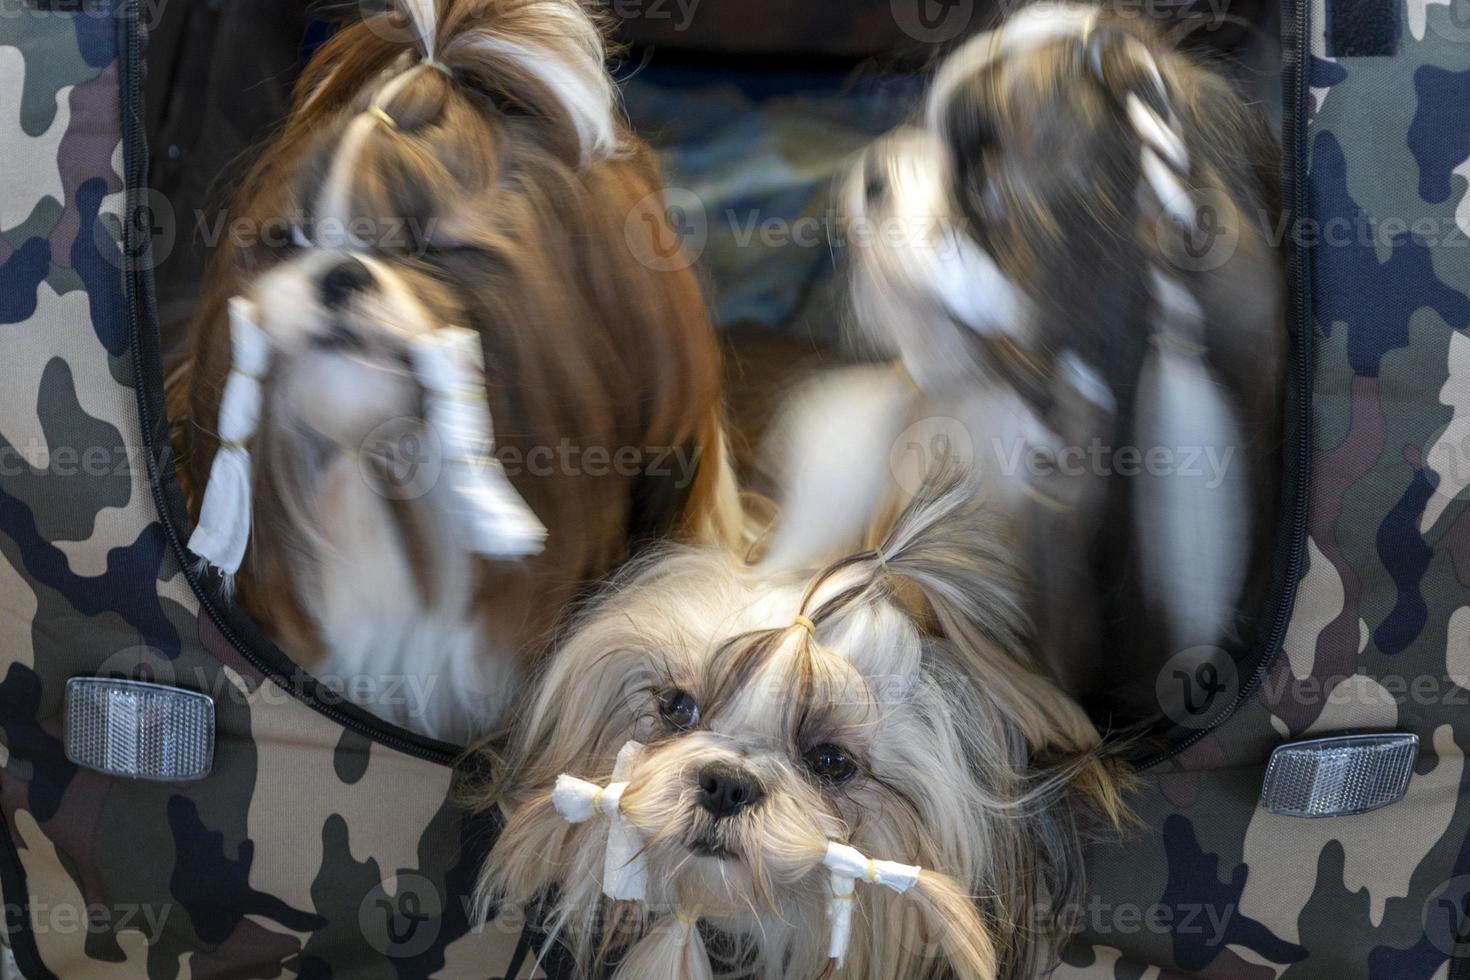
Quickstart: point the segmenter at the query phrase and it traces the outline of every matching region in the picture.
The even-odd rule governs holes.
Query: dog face
[[[373,432],[396,418],[421,417],[422,389],[412,370],[412,342],[443,324],[463,322],[464,312],[434,276],[373,255],[342,250],[312,248],[269,269],[251,289],[260,324],[272,343],[271,400],[277,424],[345,452],[361,451]]]
[[[871,929],[849,949],[848,976],[919,978],[951,968],[960,976],[992,976],[998,965],[1021,962],[1036,951],[1025,938],[1050,886],[1056,894],[1072,862],[1060,782],[1041,790],[1028,761],[1028,725],[1042,714],[1075,725],[1056,745],[1075,736],[1095,748],[1096,735],[1071,706],[1025,665],[1014,577],[991,521],[971,508],[963,484],[923,502],[884,545],[884,557],[856,556],[815,575],[751,569],[724,553],[696,549],[665,553],[629,575],[559,651],[522,721],[506,829],[491,856],[482,888],[491,900],[527,901],[559,888],[553,919],[590,956],[599,931],[607,948],[630,942],[647,923],[647,909],[633,922],[603,919],[600,894],[606,827],[563,825],[547,801],[557,773],[571,772],[605,784],[621,746],[633,739],[644,747],[615,778],[627,781],[620,812],[646,843],[652,914],[689,910],[733,940],[733,963],[759,964],[766,976],[816,976],[826,961],[825,911],[832,892],[821,862],[828,840],[849,843],[863,852],[935,870],[959,899],[950,905],[927,877],[919,904],[878,892],[859,894],[860,917]],[[937,617],[956,641],[937,639],[927,627]]]

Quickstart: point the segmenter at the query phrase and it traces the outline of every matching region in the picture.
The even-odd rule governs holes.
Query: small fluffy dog
[[[663,261],[677,244],[664,219],[653,155],[624,130],[598,24],[576,0],[402,0],[395,8],[345,28],[318,53],[299,82],[294,113],[248,177],[230,219],[242,232],[217,256],[192,336],[192,357],[173,391],[183,475],[197,519],[218,487],[241,484],[190,545],[233,576],[237,601],[303,666],[329,680],[419,678],[428,685],[427,703],[365,705],[402,725],[461,744],[493,728],[569,599],[625,559],[633,542],[678,530],[719,535],[736,524],[738,505],[722,442],[719,355],[698,284],[687,263]]]
[[[922,121],[873,146],[844,190],[855,319],[867,337],[901,359],[907,378],[867,376],[860,387],[816,402],[809,412],[836,421],[819,437],[809,416],[794,451],[819,456],[794,465],[830,473],[836,502],[789,518],[807,524],[807,554],[834,538],[852,537],[883,498],[892,440],[915,419],[932,419],[912,441],[920,455],[971,454],[985,494],[1021,525],[1043,654],[1074,691],[1096,695],[1115,689],[1147,711],[1159,666],[1180,651],[1221,647],[1240,654],[1268,588],[1279,493],[1285,334],[1283,265],[1269,234],[1279,212],[1278,155],[1267,121],[1202,62],[1173,48],[1148,19],[1084,4],[1038,4],[964,44],[943,62],[930,88]]]
[[[819,571],[777,572],[742,562],[724,548],[672,547],[636,563],[575,626],[519,718],[497,801],[509,815],[480,883],[486,905],[543,903],[549,929],[591,971],[616,963],[618,978],[782,977],[967,978],[1020,977],[1045,953],[1049,910],[1067,901],[1077,880],[1077,833],[1084,810],[1120,820],[1119,784],[1085,715],[1034,668],[1006,527],[979,505],[965,480],[950,479],[928,489],[909,506],[879,548],[850,556]]]

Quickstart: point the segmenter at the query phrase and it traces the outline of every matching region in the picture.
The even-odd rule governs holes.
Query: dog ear
[[[1079,800],[1109,823],[1119,827],[1130,819],[1122,796],[1128,785],[1128,765],[1104,748],[1102,736],[1080,705],[1060,688],[1051,672],[1036,660],[1032,626],[1023,611],[1024,583],[1017,569],[1011,528],[978,500],[964,473],[952,472],[932,481],[905,511],[881,546],[875,571],[878,581],[900,580],[897,590],[910,585],[922,598],[959,669],[982,684],[1009,721],[1018,727],[1034,762],[1069,786]]]
[[[955,470],[930,481],[899,518],[881,546],[882,577],[897,577],[920,594],[961,667],[985,684],[1010,719],[1019,726],[1031,751],[1088,752],[1102,744],[1099,732],[1077,703],[1062,691],[1033,656],[1032,627],[1024,611],[1026,585],[1018,569],[1013,529],[979,500],[965,473]]]

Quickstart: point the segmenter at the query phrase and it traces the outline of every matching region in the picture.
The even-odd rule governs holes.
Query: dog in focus
[[[269,350],[258,384],[259,417],[250,438],[249,540],[233,582],[235,599],[296,662],[324,679],[424,678],[428,703],[364,705],[393,722],[459,744],[493,730],[571,598],[624,560],[638,541],[675,533],[719,536],[737,525],[738,504],[723,448],[718,351],[697,281],[684,264],[647,261],[668,248],[653,154],[624,129],[599,22],[575,0],[400,0],[396,7],[342,29],[311,61],[298,86],[294,113],[243,183],[231,220],[259,231],[217,254],[191,334],[191,356],[170,394],[183,478],[196,520],[217,455],[240,447],[221,435],[222,401],[239,366],[226,309],[248,309]],[[442,480],[425,467],[488,467],[481,484],[505,498],[483,506],[527,509],[546,536],[499,558],[468,547]],[[471,389],[431,390],[414,356],[422,341],[452,328],[470,332]],[[447,417],[473,420],[496,441],[469,460],[451,457],[428,419],[439,396],[452,400]],[[653,460],[684,462],[655,472]]]
[[[506,773],[480,804],[503,806],[508,821],[488,860],[479,891],[485,906],[540,904],[551,937],[569,946],[589,974],[613,964],[618,978],[788,977],[985,978],[1030,976],[1053,934],[1046,910],[1066,903],[1079,882],[1078,839],[1087,826],[1124,820],[1118,772],[1081,709],[1051,684],[1033,663],[1006,523],[978,504],[965,479],[933,484],[909,505],[878,548],[848,556],[822,569],[778,572],[746,563],[725,548],[674,546],[635,562],[576,624],[518,717]],[[620,815],[637,833],[648,886],[642,901],[610,900],[609,835],[603,824],[564,822],[557,799],[568,772],[598,785],[621,780]],[[874,886],[839,895],[822,862],[831,841],[916,867],[913,889],[900,895]],[[829,957],[829,904],[853,900],[855,928],[841,965]]]
[[[1086,4],[1031,5],[951,53],[932,80],[921,120],[872,146],[845,187],[853,319],[870,344],[901,362],[904,377],[872,370],[827,387],[794,411],[787,451],[804,473],[830,472],[834,505],[786,515],[808,531],[782,560],[797,561],[859,536],[872,515],[903,500],[890,475],[890,445],[913,446],[919,468],[950,452],[974,464],[978,491],[1019,525],[1041,654],[1068,689],[1132,720],[1160,713],[1153,682],[1162,664],[1181,652],[1244,654],[1269,589],[1280,489],[1286,335],[1283,263],[1267,232],[1279,214],[1278,153],[1265,118],[1204,62],[1175,48],[1151,21]]]

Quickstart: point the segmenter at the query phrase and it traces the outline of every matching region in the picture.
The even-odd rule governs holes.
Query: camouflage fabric
[[[0,10],[0,404],[0,791],[5,826],[0,849],[7,940],[27,977],[476,978],[532,975],[520,921],[470,927],[469,889],[496,828],[489,820],[465,820],[451,802],[450,751],[342,724],[343,710],[316,710],[286,690],[297,681],[273,674],[224,634],[181,569],[177,533],[160,520],[159,498],[181,513],[171,482],[157,499],[149,471],[172,478],[154,388],[161,388],[145,252],[133,246],[168,206],[123,186],[145,150],[123,119],[137,120],[139,0],[29,0]],[[117,780],[67,762],[63,740],[64,688],[69,677],[100,674],[149,678],[211,693],[218,706],[214,771],[200,782],[178,785]]]
[[[1395,53],[1337,58],[1327,45],[1323,5],[1306,10],[1310,44],[1303,89],[1308,204],[1295,229],[1306,245],[1305,297],[1310,303],[1310,479],[1302,575],[1285,640],[1254,688],[1246,677],[1219,679],[1220,695],[1247,694],[1228,721],[1146,772],[1137,808],[1148,829],[1092,849],[1090,898],[1076,914],[1081,931],[1058,977],[1370,978],[1374,980],[1423,980],[1464,976],[1470,956],[1470,807],[1463,792],[1470,698],[1470,456],[1470,238],[1470,38],[1463,4],[1408,0]],[[1422,751],[1405,800],[1366,815],[1317,820],[1276,817],[1257,807],[1266,757],[1279,742],[1344,729],[1418,732]]]

